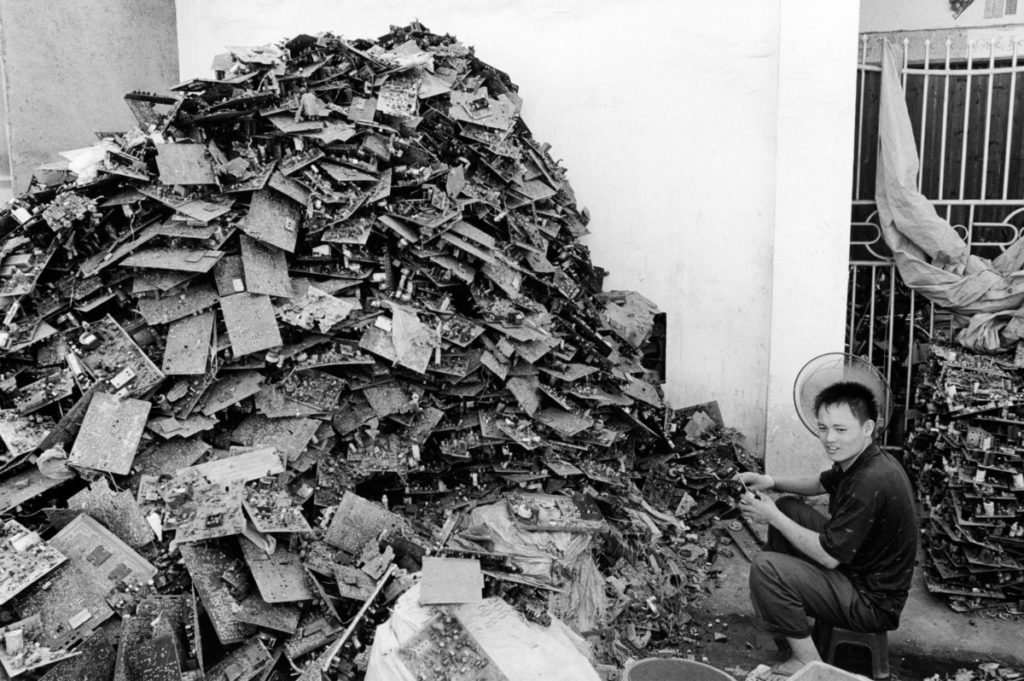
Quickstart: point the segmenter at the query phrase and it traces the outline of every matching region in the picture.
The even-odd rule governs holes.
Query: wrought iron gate
[[[870,359],[888,379],[896,395],[896,412],[887,436],[887,444],[901,443],[907,418],[913,415],[914,390],[912,369],[918,345],[933,337],[951,337],[954,318],[905,286],[880,235],[875,197],[881,48],[883,40],[895,40],[903,52],[902,81],[919,154],[918,187],[970,245],[972,254],[994,258],[1019,237],[1024,227],[1024,77],[1024,27],[1017,36],[968,41],[963,34],[862,34],[858,70],[846,350]]]

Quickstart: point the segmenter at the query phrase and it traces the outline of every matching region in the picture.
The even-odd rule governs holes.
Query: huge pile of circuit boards
[[[913,472],[924,509],[923,533],[926,556],[926,582],[931,591],[945,595],[953,608],[959,611],[996,611],[1024,615],[1024,371],[1013,354],[995,356],[979,355],[953,346],[931,345],[929,358],[921,364],[917,392],[917,427],[908,438],[906,462]]]
[[[664,318],[636,292],[602,292],[603,275],[579,240],[588,223],[560,166],[520,119],[521,101],[509,79],[456,40],[413,24],[372,41],[301,35],[278,46],[238,49],[215,59],[216,78],[183,82],[166,95],[132,92],[125,99],[139,123],[38,171],[32,187],[0,215],[0,510],[10,517],[1,528],[0,660],[8,674],[65,678],[270,679],[298,669],[309,679],[359,677],[365,666],[368,639],[428,556],[478,562],[471,579],[543,624],[560,588],[518,574],[507,555],[452,542],[475,507],[502,502],[529,531],[610,532],[601,565],[612,577],[610,611],[588,614],[592,634],[609,643],[606,657],[617,661],[686,632],[683,608],[697,597],[715,546],[695,533],[726,497],[719,483],[734,473],[740,453],[713,406],[677,412],[663,404]],[[445,567],[435,570],[446,598],[454,588]]]

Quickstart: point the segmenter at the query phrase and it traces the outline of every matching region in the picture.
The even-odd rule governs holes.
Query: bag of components
[[[592,535],[588,532],[553,531],[539,532],[525,530],[514,521],[505,502],[476,507],[469,516],[470,529],[456,537],[456,543],[466,548],[475,548],[470,541],[480,545],[492,552],[508,556],[510,563],[523,575],[551,584],[559,589],[549,601],[550,609],[578,631],[587,631],[595,626],[608,605],[603,582],[590,554]]]
[[[591,535],[587,533],[575,533],[564,531],[542,532],[530,532],[519,528],[513,520],[504,501],[474,508],[469,517],[469,530],[459,536],[462,541],[468,540],[484,546],[491,552],[508,555],[513,563],[523,574],[546,581],[551,580],[553,563],[557,560],[563,567],[575,564],[581,555],[589,551],[591,544]]]
[[[548,627],[528,622],[506,602],[499,598],[488,598],[479,602],[440,607],[419,606],[420,588],[418,584],[400,597],[389,620],[377,628],[373,645],[370,651],[366,681],[411,681],[439,678],[442,671],[449,679],[500,681],[541,681],[557,677],[563,681],[596,681],[599,677],[588,658],[586,642],[555,618]]]

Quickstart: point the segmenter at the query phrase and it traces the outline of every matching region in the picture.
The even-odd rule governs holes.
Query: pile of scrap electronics
[[[592,675],[654,649],[693,650],[708,634],[695,619],[720,546],[712,518],[730,509],[731,475],[756,466],[712,403],[677,411],[663,402],[665,316],[638,293],[601,290],[604,276],[580,241],[588,223],[560,166],[520,119],[522,102],[507,75],[477,59],[470,47],[414,24],[371,41],[300,35],[277,46],[238,49],[214,59],[215,78],[182,82],[165,95],[134,92],[124,98],[138,122],[128,131],[98,133],[99,143],[38,170],[31,186],[0,214],[0,512],[0,663],[9,677],[56,679],[352,679],[372,675],[379,655],[414,679],[515,678],[514,657],[481,633],[508,627],[559,633],[549,652],[576,650]],[[374,636],[400,614],[421,629],[389,633],[388,648]]]
[[[1016,354],[982,355],[951,345],[932,343],[920,357],[914,428],[908,438],[906,461],[913,470],[925,511],[923,530],[925,536],[926,580],[929,590],[945,597],[954,610],[1006,616],[1024,615],[1024,345]]]

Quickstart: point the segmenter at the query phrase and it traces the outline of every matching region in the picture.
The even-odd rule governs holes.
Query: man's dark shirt
[[[891,455],[882,451],[873,442],[845,472],[838,463],[820,475],[821,483],[830,496],[829,505],[830,518],[820,536],[820,542],[825,551],[840,562],[839,569],[847,574],[858,589],[877,607],[898,617],[906,600],[912,577],[918,542],[918,522],[913,491],[909,479],[900,463]]]

